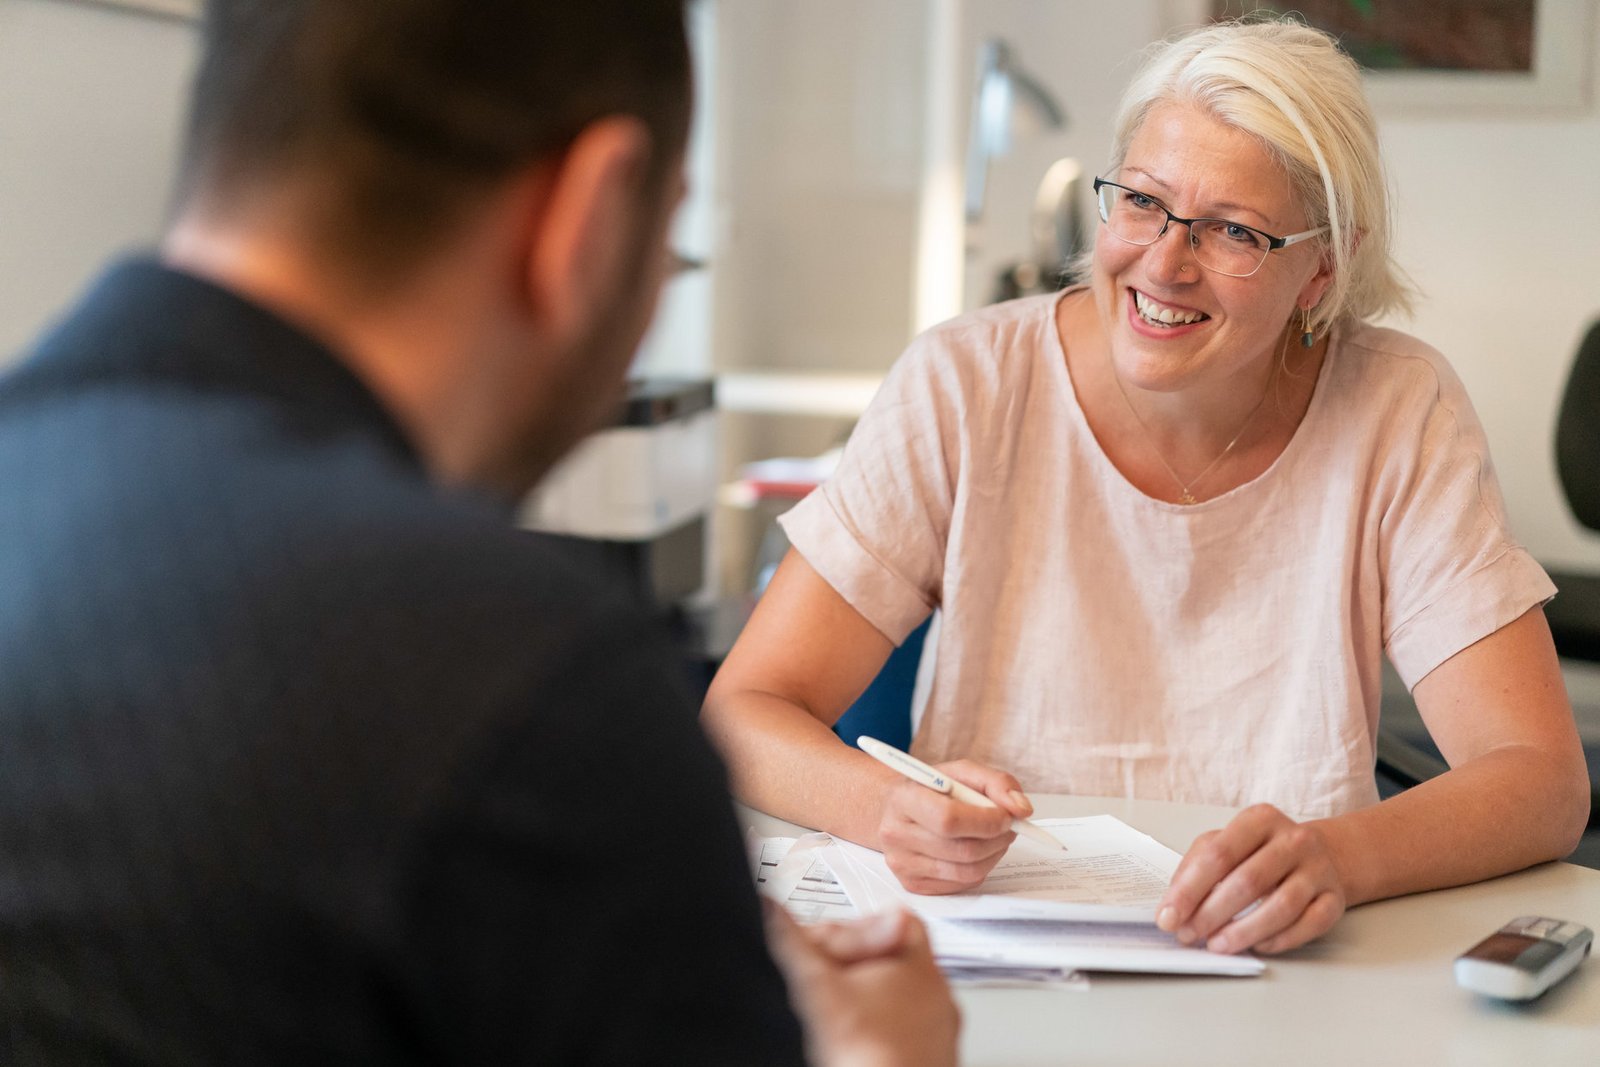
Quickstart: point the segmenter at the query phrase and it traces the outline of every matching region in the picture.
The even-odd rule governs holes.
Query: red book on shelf
[[[740,468],[740,480],[746,490],[756,499],[801,499],[827,479],[836,467],[842,450],[835,448],[812,458],[780,457],[749,463]]]

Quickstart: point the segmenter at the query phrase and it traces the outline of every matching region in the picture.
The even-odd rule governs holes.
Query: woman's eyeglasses
[[[1249,226],[1221,218],[1184,218],[1175,215],[1151,195],[1097,177],[1092,185],[1098,199],[1100,217],[1112,235],[1131,244],[1145,246],[1152,244],[1165,234],[1174,221],[1189,229],[1189,244],[1196,262],[1205,269],[1230,277],[1247,277],[1259,270],[1269,253],[1319,235],[1328,227],[1319,227],[1284,237],[1276,237]]]

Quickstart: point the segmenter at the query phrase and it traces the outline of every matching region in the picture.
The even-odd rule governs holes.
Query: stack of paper
[[[760,891],[780,901],[803,921],[822,921],[905,906],[927,922],[934,950],[947,972],[1023,977],[1031,973],[1061,976],[1079,970],[1236,975],[1256,975],[1266,968],[1252,956],[1221,955],[1182,945],[1154,925],[1154,910],[1181,856],[1109,815],[1083,818],[1034,820],[1068,847],[1054,854],[1020,837],[982,885],[969,892],[944,896],[915,895],[902,888],[879,853],[817,833],[798,839],[767,839],[759,844]]]

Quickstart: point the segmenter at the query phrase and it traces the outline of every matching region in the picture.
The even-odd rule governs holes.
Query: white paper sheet
[[[1154,926],[1154,910],[1181,856],[1110,815],[1073,819],[1034,820],[1068,846],[1066,854],[1051,857],[1018,841],[982,885],[968,893],[932,897],[906,892],[888,868],[881,854],[843,841],[818,848],[851,899],[863,913],[907,906],[926,921],[936,955],[949,970],[973,966],[1138,972],[1234,975],[1260,975],[1266,966],[1254,956],[1222,955],[1183,945]]]
[[[1180,859],[1179,855],[1112,816],[1035,820],[1067,845],[1068,852],[1056,857],[1018,841],[982,885],[970,893],[940,896],[913,895],[901,887],[879,853],[817,833],[795,838],[761,838],[752,831],[746,835],[759,892],[779,901],[802,922],[841,920],[904,906],[925,920],[936,957],[952,979],[980,985],[1088,987],[1076,970],[1251,976],[1266,968],[1257,957],[1216,954],[1183,945],[1153,925],[1154,909]]]
[[[926,918],[989,919],[1045,919],[1153,924],[1156,906],[1181,856],[1110,815],[1071,819],[1042,819],[1034,821],[1067,845],[1067,853],[1050,855],[1019,838],[983,884],[968,892],[944,896],[917,895],[903,889],[879,852],[838,840],[822,850],[842,885],[864,913],[901,905]]]
[[[991,965],[961,960],[940,959],[939,964],[948,981],[954,986],[965,988],[1000,989],[1044,989],[1063,992],[1087,992],[1090,988],[1090,981],[1087,975],[1075,970],[1053,967],[1014,966],[1006,964]]]
[[[834,838],[824,833],[812,833],[799,838],[778,837],[763,838],[752,829],[746,829],[746,845],[758,893],[776,901],[801,923],[852,920],[861,915],[834,875],[824,857]],[[1052,963],[1011,965],[989,953],[938,961],[950,982],[970,988],[1048,988],[1067,991],[1088,990],[1087,977]]]
[[[1184,946],[1152,925],[1063,922],[1028,920],[945,920],[928,923],[935,955],[952,963],[991,963],[1009,966],[1035,966],[1100,971],[1175,973],[1251,976],[1264,972],[1265,964],[1254,956],[1222,955]]]

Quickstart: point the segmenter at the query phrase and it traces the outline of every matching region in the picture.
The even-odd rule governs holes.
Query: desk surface
[[[1324,938],[1295,952],[1268,959],[1268,973],[1256,978],[1094,975],[1086,994],[1048,990],[962,990],[958,994],[964,1017],[961,1062],[969,1067],[1024,1067],[1066,1064],[1116,1065],[1389,1064],[1425,1065],[1600,1064],[1600,959],[1591,959],[1562,984],[1531,1005],[1512,1006],[1477,997],[1454,985],[1453,958],[1506,921],[1521,914],[1543,914],[1575,920],[1600,931],[1600,871],[1564,864],[1547,864],[1480,884],[1373,903],[1353,910]],[[1033,796],[1040,817],[1112,814],[1182,853],[1199,833],[1225,824],[1231,809],[1134,800]],[[795,826],[746,809],[747,822],[765,835],[792,834]]]

